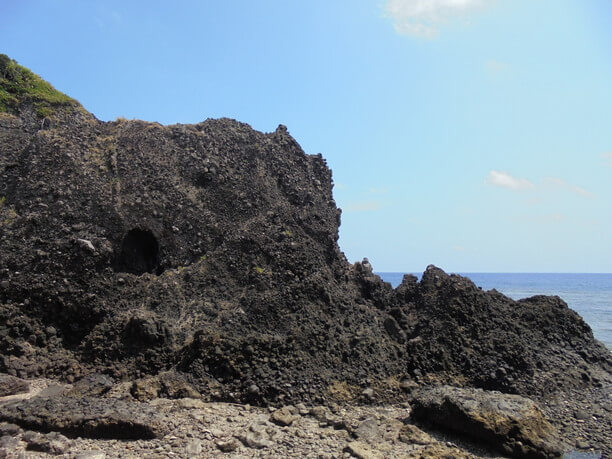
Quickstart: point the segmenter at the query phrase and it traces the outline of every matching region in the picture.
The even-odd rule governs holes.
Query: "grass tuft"
[[[32,72],[4,54],[0,54],[0,111],[12,114],[17,114],[22,103],[31,102],[35,108],[38,116],[42,118],[53,114],[56,110],[70,106],[75,107],[80,106],[78,102],[57,90],[50,84]]]

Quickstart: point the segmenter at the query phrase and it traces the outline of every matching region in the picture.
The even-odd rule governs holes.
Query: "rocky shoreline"
[[[332,174],[321,154],[306,155],[284,125],[267,134],[231,119],[208,120],[192,125],[167,126],[136,120],[103,121],[3,54],[0,60],[0,301],[0,397],[16,397],[26,386],[52,385],[25,400],[3,399],[0,412],[3,455],[55,454],[73,457],[93,448],[103,450],[106,457],[171,456],[214,456],[231,449],[227,454],[269,457],[488,457],[493,454],[549,458],[575,449],[610,457],[612,353],[594,338],[590,327],[561,298],[540,296],[514,301],[494,290],[484,291],[468,279],[428,265],[420,281],[409,274],[395,290],[376,275],[367,259],[350,264],[337,245],[341,211],[334,203]],[[451,425],[440,419],[457,418]]]
[[[610,453],[610,417],[592,411],[597,403],[608,402],[598,409],[609,409],[609,400],[591,398],[590,420],[582,419],[581,404],[569,399],[560,405],[543,405],[544,417],[536,405],[523,397],[445,387],[416,389],[411,402],[398,405],[352,405],[261,407],[229,403],[205,402],[196,398],[158,398],[142,403],[133,398],[130,385],[117,384],[100,394],[100,384],[92,380],[87,390],[99,396],[83,395],[85,386],[77,387],[48,380],[31,380],[28,392],[0,398],[0,457],[16,458],[37,457],[104,458],[137,457],[236,457],[389,458],[452,457],[471,458],[524,457],[558,457],[564,452],[574,452],[574,457],[608,457]],[[478,431],[475,436],[460,435],[452,424],[467,426],[471,421]],[[557,416],[550,425],[544,418],[559,408],[568,412],[567,416]],[[514,432],[503,429],[505,415]],[[450,429],[441,429],[435,419],[442,419]]]

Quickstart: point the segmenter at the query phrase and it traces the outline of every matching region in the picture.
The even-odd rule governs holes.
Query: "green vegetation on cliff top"
[[[77,101],[58,91],[50,84],[32,72],[4,54],[0,54],[0,112],[5,112],[13,114],[17,114],[21,105],[25,102],[30,102],[34,107],[39,117],[49,116],[61,107],[80,106]]]

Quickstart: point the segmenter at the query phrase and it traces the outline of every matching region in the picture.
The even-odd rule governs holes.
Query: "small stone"
[[[234,438],[231,439],[226,441],[218,440],[216,443],[217,448],[221,451],[227,453],[232,452],[238,449],[239,445],[238,441]]]
[[[96,251],[95,247],[94,246],[91,241],[84,239],[77,239],[77,244],[82,248],[90,252],[95,253]]]
[[[278,425],[283,426],[289,426],[295,421],[297,417],[292,414],[290,407],[286,406],[273,412],[270,418],[271,421]]]
[[[251,384],[248,388],[247,390],[249,394],[254,395],[259,394],[260,390],[258,386],[254,384]]]
[[[362,396],[363,396],[368,399],[371,400],[374,398],[374,390],[371,388],[366,388],[366,389],[362,391]]]
[[[309,412],[308,408],[302,403],[300,403],[296,405],[296,409],[297,408],[299,414],[303,416],[307,415]]]
[[[400,389],[401,389],[405,392],[411,392],[415,389],[419,387],[417,383],[415,381],[407,379],[405,379],[400,382]]]
[[[248,431],[245,435],[240,438],[245,445],[251,448],[258,449],[266,448],[272,444],[269,440],[265,432],[258,431],[256,432],[252,431]]]
[[[322,406],[315,406],[310,409],[309,414],[319,421],[321,422],[325,422],[326,415],[328,414],[328,410],[326,407]]]

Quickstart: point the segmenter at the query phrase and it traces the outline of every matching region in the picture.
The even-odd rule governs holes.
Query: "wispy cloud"
[[[572,184],[562,179],[553,177],[548,177],[543,180],[544,185],[550,188],[555,188],[565,190],[584,197],[591,198],[595,195],[592,193],[581,187]]]
[[[369,193],[374,194],[384,194],[389,193],[390,189],[389,187],[383,187],[379,188],[373,187],[368,190]]]
[[[517,178],[503,171],[491,170],[486,179],[486,183],[490,185],[501,187],[516,191],[531,190],[551,190],[555,191],[560,190],[569,192],[587,198],[593,198],[594,194],[582,187],[570,183],[563,179],[555,177],[547,177],[541,180],[536,184],[524,178]],[[529,200],[529,204],[537,204],[542,199],[537,196]]]
[[[385,7],[385,14],[392,19],[397,33],[425,38],[433,38],[438,35],[440,26],[454,18],[463,17],[468,13],[485,5],[492,2],[492,0],[387,0]]]
[[[611,167],[612,167],[612,152],[607,152],[609,153],[604,153],[601,155],[603,159],[605,164]]]
[[[488,175],[486,181],[488,184],[513,190],[522,190],[531,189],[535,187],[535,185],[527,179],[514,177],[506,172],[503,171],[491,170]]]
[[[346,212],[362,212],[377,211],[382,207],[382,203],[378,201],[362,201],[358,202],[355,202],[348,205],[344,210]]]

